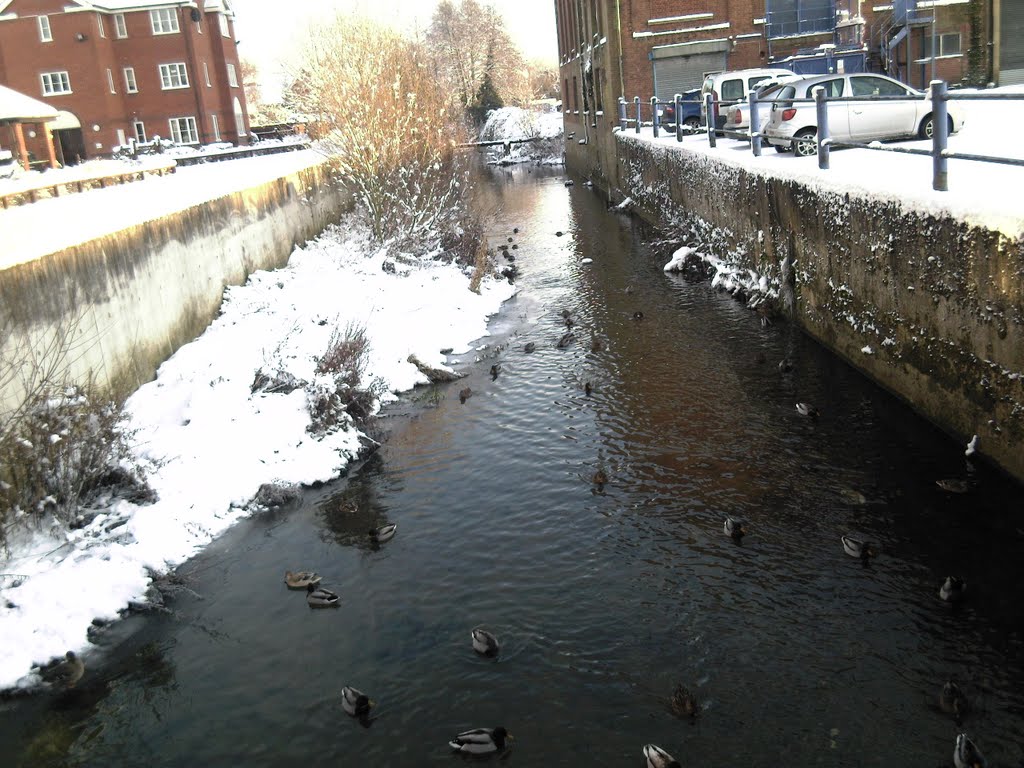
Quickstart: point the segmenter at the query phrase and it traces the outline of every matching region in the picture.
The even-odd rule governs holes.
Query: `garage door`
[[[726,68],[726,53],[722,52],[690,54],[654,60],[654,72],[655,94],[659,100],[671,100],[676,93],[682,93],[688,90],[700,88],[706,73],[722,71]]]
[[[1001,4],[1000,37],[999,85],[1009,85],[1024,84],[1024,2],[1003,0]]]

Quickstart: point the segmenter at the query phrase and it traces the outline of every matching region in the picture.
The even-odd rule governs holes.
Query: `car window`
[[[720,100],[739,100],[743,98],[745,94],[742,79],[730,79],[722,82]]]
[[[853,96],[906,96],[908,92],[905,88],[897,83],[881,78],[868,76],[864,77],[851,78],[851,84]]]
[[[820,83],[820,85],[824,88],[826,96],[829,98],[838,98],[843,96],[844,92],[845,80],[841,78],[831,80]]]
[[[748,79],[748,91],[754,89],[756,84],[769,79],[770,75],[763,75],[759,76],[753,76]]]
[[[702,94],[709,93],[713,91],[713,77],[709,75],[705,79],[700,90]]]
[[[796,90],[794,86],[788,85],[781,88],[779,92],[775,96],[775,104],[773,104],[773,110],[777,105],[781,108],[787,108],[792,106],[792,102],[789,100],[795,97]]]

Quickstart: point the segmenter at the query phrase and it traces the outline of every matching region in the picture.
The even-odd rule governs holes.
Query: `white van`
[[[777,78],[781,75],[794,75],[793,71],[783,68],[757,68],[710,74],[705,77],[701,90],[701,126],[707,126],[707,119],[705,101],[706,94],[712,93],[715,129],[724,128],[726,117],[726,109],[730,104],[744,101],[751,90],[760,82],[772,78]],[[719,102],[726,102],[720,112]]]

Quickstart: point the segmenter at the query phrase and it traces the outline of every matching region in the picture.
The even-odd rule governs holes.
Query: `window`
[[[230,33],[228,24],[228,20],[225,14],[221,13],[222,14],[218,14],[219,26],[220,32],[223,37],[229,37]]]
[[[126,38],[127,36],[125,17],[123,13],[119,13],[114,15],[115,34],[117,38]]]
[[[233,101],[235,128],[236,126],[236,133],[238,137],[244,137],[247,135],[246,131],[244,114],[239,100],[236,96]]]
[[[198,144],[198,135],[196,125],[195,117],[182,117],[180,118],[170,118],[169,125],[172,139],[175,143],[182,144]]]
[[[126,146],[126,137],[124,129],[116,129],[116,131],[118,142],[118,146]]]
[[[816,87],[823,87],[826,98],[842,98],[844,91],[845,81],[841,77],[816,84],[807,89],[806,98],[814,98],[813,91]],[[853,88],[854,92],[856,92],[856,87]],[[854,81],[854,86],[856,85],[856,81]]]
[[[105,38],[105,26],[104,21],[102,15],[97,13],[96,16],[99,38]]]
[[[187,71],[185,63],[159,64],[159,70],[161,81],[161,87],[165,90],[170,89],[185,88],[189,87]]]
[[[219,125],[219,120],[217,114],[211,114],[211,122],[212,130],[214,141],[221,141],[221,137]]]
[[[125,67],[123,71],[125,84],[126,92],[131,93],[137,93],[138,89],[134,69],[133,67]]]
[[[133,127],[135,134],[136,140],[141,143],[145,143],[147,141],[145,127],[142,121],[137,120],[133,122]]]
[[[238,87],[238,83],[236,71],[234,64],[230,63],[227,63],[227,67],[228,79],[230,87],[236,88]]]
[[[835,0],[766,0],[766,33],[769,38],[773,38],[832,31],[835,27],[836,16],[835,7]]]
[[[577,113],[579,109],[578,104],[579,101],[578,96],[578,83],[577,78],[574,74],[572,84],[572,111]]]
[[[48,16],[42,15],[37,17],[40,39],[41,42],[49,42],[53,40],[52,33]]]
[[[961,54],[961,38],[960,33],[945,33],[935,37],[938,47],[935,57],[950,56],[956,56]],[[926,32],[923,39],[921,59],[929,59],[932,57],[932,40],[931,35]]]
[[[115,90],[114,80],[111,69],[107,67],[106,72],[108,87],[111,94],[116,94],[116,88]]]
[[[207,63],[204,60],[202,63],[204,75],[205,83],[207,87],[212,87],[209,72]]]
[[[874,96],[908,96],[907,90],[899,84],[879,77],[867,76],[865,77],[851,77],[851,89],[853,97]]]
[[[42,89],[43,96],[51,96],[72,93],[69,80],[69,76],[67,71],[41,73]]]
[[[593,83],[596,106],[596,113],[603,113],[602,77],[602,70],[596,66],[594,69]]]
[[[178,19],[176,9],[172,8],[168,9],[156,9],[150,10],[150,16],[153,34],[156,35],[178,33],[179,29]]]
[[[736,79],[725,80],[721,82],[721,101],[738,101],[743,99],[744,95],[744,87],[742,78]]]

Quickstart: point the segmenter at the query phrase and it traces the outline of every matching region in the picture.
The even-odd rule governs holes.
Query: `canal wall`
[[[52,368],[72,381],[93,383],[126,394],[154,376],[157,367],[181,346],[199,335],[218,313],[225,286],[243,283],[253,271],[283,266],[296,246],[314,237],[351,207],[351,202],[322,163],[127,228],[0,270],[0,382],[0,412],[8,412],[22,400],[30,372]]]
[[[978,434],[978,451],[1024,482],[1024,239],[1019,232],[1003,233],[997,227],[946,212],[917,210],[902,203],[759,173],[704,154],[662,146],[620,134],[610,187],[632,197],[640,215],[670,228],[708,253],[766,278],[785,312],[812,336],[965,444]]]

